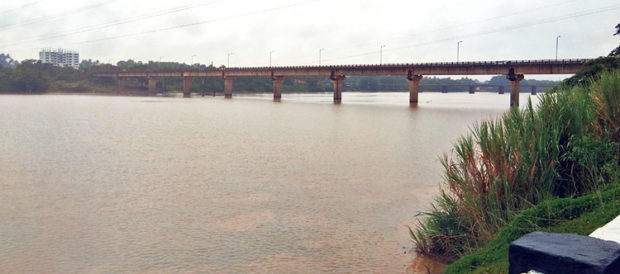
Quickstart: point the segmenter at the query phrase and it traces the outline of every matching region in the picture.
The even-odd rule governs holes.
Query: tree
[[[43,64],[39,61],[33,60],[25,60],[15,68],[13,75],[13,85],[15,90],[22,92],[43,92],[47,90],[50,86],[50,80],[49,76],[43,73],[49,64]]]
[[[0,68],[13,67],[17,64],[17,61],[12,58],[11,58],[9,54],[0,53]]]
[[[620,55],[620,44],[618,47],[613,50],[612,51],[609,55],[611,57],[619,57]],[[613,35],[620,35],[620,23],[616,25],[616,33]]]

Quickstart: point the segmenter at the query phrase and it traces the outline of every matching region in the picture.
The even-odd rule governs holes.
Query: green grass
[[[446,269],[444,273],[508,273],[508,248],[511,242],[532,231],[543,231],[559,233],[573,233],[583,235],[588,235],[620,214],[620,182],[606,188],[607,190],[597,193],[580,197],[576,199],[564,198],[546,201],[530,209],[524,211],[516,217],[509,225],[496,235],[494,239],[483,248],[471,255],[466,256],[455,262]]]

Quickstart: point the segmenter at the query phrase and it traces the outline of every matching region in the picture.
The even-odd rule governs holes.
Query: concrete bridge
[[[510,90],[510,106],[519,106],[519,96],[520,82],[526,74],[573,74],[580,70],[589,59],[565,59],[561,60],[531,60],[509,61],[469,62],[443,63],[395,64],[371,65],[349,65],[315,66],[265,67],[214,68],[202,69],[192,69],[168,71],[120,71],[95,74],[96,77],[115,77],[119,87],[123,87],[127,78],[141,78],[146,79],[149,91],[154,91],[161,78],[168,77],[181,77],[184,95],[189,96],[193,77],[222,77],[224,81],[224,93],[226,98],[232,98],[232,88],[235,77],[269,77],[273,82],[273,93],[274,99],[279,100],[282,95],[282,82],[285,77],[304,76],[318,76],[329,77],[333,82],[334,87],[333,96],[334,103],[340,103],[342,99],[342,88],[344,79],[348,76],[362,76],[401,75],[409,80],[410,104],[418,104],[419,81],[426,75],[506,75],[507,79],[511,81]]]

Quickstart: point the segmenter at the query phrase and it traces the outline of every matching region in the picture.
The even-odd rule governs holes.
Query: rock
[[[509,248],[509,263],[510,261],[509,273],[523,273],[533,270],[544,273],[620,273],[620,244],[613,241],[606,241],[590,237],[573,234],[561,234],[541,232],[533,232],[522,237],[511,244]]]

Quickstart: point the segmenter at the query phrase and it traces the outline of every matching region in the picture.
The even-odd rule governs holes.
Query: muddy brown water
[[[114,97],[83,95],[1,95],[0,101],[0,273],[106,273],[129,272],[284,273],[293,272],[314,273],[373,272],[386,273],[440,271],[441,267],[426,259],[415,257],[406,226],[416,223],[415,214],[427,208],[438,188],[442,169],[438,159],[476,121],[496,116],[508,109],[508,95],[420,93],[421,104],[415,109],[408,106],[406,93],[344,93],[342,105],[332,105],[330,94],[284,94],[281,103],[272,102],[269,95],[236,96],[232,101],[221,98]]]

